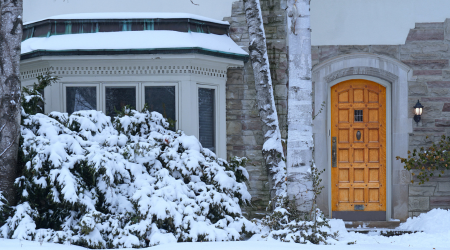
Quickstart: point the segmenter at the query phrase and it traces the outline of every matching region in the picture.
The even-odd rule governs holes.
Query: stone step
[[[387,237],[404,235],[405,234],[411,234],[419,232],[422,232],[420,231],[398,230],[392,229],[372,229],[354,228],[350,228],[352,229],[347,229],[348,232],[352,232],[365,234],[374,235],[379,235]]]
[[[346,220],[345,225],[347,229],[361,229],[361,230],[378,228],[389,229],[393,229],[397,228],[400,224],[400,221],[347,221]]]

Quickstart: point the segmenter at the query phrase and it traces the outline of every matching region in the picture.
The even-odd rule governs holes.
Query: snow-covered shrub
[[[13,207],[0,231],[2,237],[76,244],[92,248],[142,247],[170,242],[193,241],[220,241],[239,240],[242,233],[256,230],[255,225],[242,217],[240,205],[247,204],[251,198],[244,183],[248,177],[244,159],[236,158],[228,162],[219,158],[211,151],[203,147],[195,137],[168,130],[168,122],[157,112],[126,110],[123,117],[116,117],[111,123],[111,118],[98,111],[81,111],[71,114],[55,112],[48,114],[24,115],[22,129],[21,160],[23,164],[20,177],[15,180],[20,197],[19,205]]]
[[[324,215],[316,205],[317,196],[321,193],[323,187],[321,184],[322,179],[319,177],[325,170],[319,171],[314,164],[311,167],[310,177],[312,181],[312,189],[307,191],[314,194],[312,210],[308,213],[302,212],[297,209],[296,198],[290,199],[286,196],[277,196],[272,199],[276,201],[276,206],[272,213],[260,220],[255,221],[261,229],[261,232],[253,236],[255,240],[264,240],[273,239],[285,242],[292,242],[305,244],[309,243],[316,244],[329,244],[328,240],[333,240],[337,238],[338,232],[332,230],[329,224],[329,220]]]

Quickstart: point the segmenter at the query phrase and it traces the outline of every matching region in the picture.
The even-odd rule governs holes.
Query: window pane
[[[113,117],[117,115],[117,111],[121,111],[126,105],[130,105],[134,110],[136,107],[136,87],[106,87],[105,95],[106,103],[106,114]]]
[[[202,146],[209,149],[215,153],[215,111],[214,113],[215,107],[215,90],[211,89],[199,88],[199,132],[199,139]]]
[[[78,111],[83,110],[97,110],[97,98],[96,87],[66,87],[66,104],[68,114]]]
[[[176,112],[175,99],[175,86],[160,86],[158,87],[145,87],[145,103],[148,105],[149,111],[155,111],[161,113],[164,117],[168,118],[170,125],[171,123],[170,129],[173,130],[175,129]]]

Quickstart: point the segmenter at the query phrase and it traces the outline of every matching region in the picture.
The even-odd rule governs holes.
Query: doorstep
[[[397,228],[400,224],[400,221],[345,221],[345,227],[348,229],[357,229],[355,228],[364,229],[382,228],[387,229],[393,229]]]
[[[348,232],[352,232],[366,234],[386,236],[388,237],[393,236],[397,236],[405,234],[410,234],[415,233],[420,231],[399,230],[395,229],[400,225],[400,221],[345,221],[345,226]]]

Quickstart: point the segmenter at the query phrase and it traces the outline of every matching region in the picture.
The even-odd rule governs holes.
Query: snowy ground
[[[341,220],[331,220],[332,229],[338,229],[340,232],[338,241],[331,240],[332,245],[302,245],[291,243],[283,243],[272,240],[266,241],[256,241],[258,237],[254,237],[248,241],[240,242],[193,243],[175,243],[160,245],[150,249],[154,250],[219,250],[270,250],[281,249],[286,250],[311,249],[315,250],[328,249],[337,249],[354,250],[352,249],[385,250],[420,249],[450,249],[450,211],[435,209],[428,213],[407,221],[401,225],[398,229],[409,230],[419,230],[424,232],[391,237],[384,237],[374,233],[366,235],[352,232],[348,233],[343,227],[344,225]],[[0,249],[5,250],[21,249],[25,250],[52,249],[77,250],[86,249],[82,247],[45,243],[41,246],[39,242],[24,241],[4,239],[0,239]],[[348,245],[348,242],[356,242],[356,244]]]

